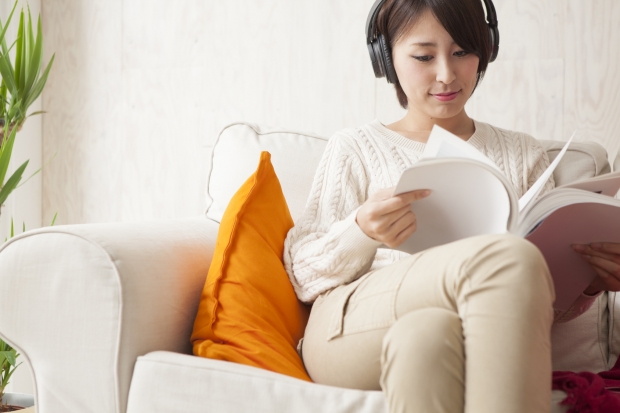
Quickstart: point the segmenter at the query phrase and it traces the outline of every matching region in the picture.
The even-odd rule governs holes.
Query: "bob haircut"
[[[377,31],[385,37],[391,55],[394,46],[402,36],[406,35],[411,29],[423,12],[430,10],[456,43],[465,51],[477,55],[479,59],[479,65],[477,71],[476,87],[482,79],[488,65],[491,51],[489,31],[482,5],[482,0],[389,0],[384,3],[377,17]],[[408,99],[399,82],[394,84],[399,102],[404,109],[408,109]]]

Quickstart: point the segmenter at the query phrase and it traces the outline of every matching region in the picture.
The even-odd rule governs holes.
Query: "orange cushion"
[[[284,240],[293,223],[278,179],[272,166],[269,152],[262,152],[257,170],[241,187],[231,200],[221,220],[214,254],[203,291],[191,339],[194,355],[234,362],[262,368],[310,381],[295,346],[303,335],[309,312],[308,308],[298,301],[282,262]]]

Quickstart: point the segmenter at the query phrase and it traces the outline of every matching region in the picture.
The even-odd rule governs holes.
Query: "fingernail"
[[[602,250],[602,244],[598,243],[594,243],[589,245],[591,246],[591,247],[596,250]]]
[[[431,191],[429,190],[425,190],[422,192],[422,196],[425,196],[423,197],[430,195]]]
[[[582,252],[585,251],[585,246],[577,244],[573,244],[572,246],[574,250],[578,252]]]
[[[591,256],[586,254],[582,254],[581,256],[586,260],[588,261],[592,258]]]

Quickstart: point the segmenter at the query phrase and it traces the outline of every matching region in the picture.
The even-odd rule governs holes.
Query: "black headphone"
[[[377,0],[371,9],[366,24],[366,34],[367,44],[375,75],[377,78],[386,77],[388,82],[394,84],[397,82],[397,76],[392,61],[390,49],[382,33],[377,35],[376,30],[376,20],[382,5],[384,4],[386,0]],[[496,10],[491,0],[483,0],[485,5],[491,46],[491,53],[489,62],[493,62],[497,57],[499,50],[499,34]]]

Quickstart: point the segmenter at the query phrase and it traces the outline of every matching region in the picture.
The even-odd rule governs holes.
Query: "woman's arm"
[[[285,241],[284,252],[284,264],[299,299],[307,303],[313,302],[320,294],[342,284],[349,283],[368,271],[374,259],[377,249],[382,244],[370,238],[360,229],[355,220],[357,212],[368,196],[369,177],[362,161],[349,136],[340,132],[330,139],[316,173],[305,211],[297,223],[289,232]]]

